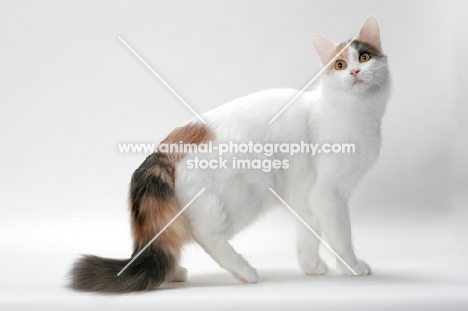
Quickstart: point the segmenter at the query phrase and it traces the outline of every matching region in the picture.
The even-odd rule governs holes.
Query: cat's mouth
[[[360,78],[356,78],[353,83],[353,85],[361,84],[366,83],[364,81],[359,79]]]

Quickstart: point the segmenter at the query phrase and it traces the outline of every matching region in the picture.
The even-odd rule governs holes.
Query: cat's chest
[[[380,119],[371,117],[364,115],[332,113],[325,115],[320,118],[316,119],[316,123],[313,128],[314,132],[312,136],[314,141],[323,148],[325,146],[332,146],[332,153],[334,149],[343,155],[337,158],[342,158],[348,162],[352,162],[357,166],[362,166],[358,163],[364,164],[371,164],[376,160],[380,151],[381,142],[380,123]]]
[[[355,114],[350,114],[338,113],[334,114],[330,113],[325,114],[317,119],[315,123],[314,130],[317,132],[316,137],[320,139],[329,139],[331,143],[334,140],[338,142],[348,142],[364,140],[373,140],[377,137],[380,137],[380,120],[366,116]]]

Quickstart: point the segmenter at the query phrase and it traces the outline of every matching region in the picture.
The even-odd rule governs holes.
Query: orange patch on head
[[[337,45],[335,49],[335,54],[332,56],[334,57],[339,54],[335,61],[329,65],[328,70],[334,70],[335,66],[335,63],[338,60],[343,60],[347,62],[348,56],[348,48],[350,47],[347,48],[340,54],[339,55],[340,51],[348,44],[346,42],[342,42]]]
[[[335,50],[336,50],[335,56],[336,55],[348,44],[346,42],[342,42],[337,45]],[[337,59],[339,59],[346,60],[348,56],[348,48],[346,48],[340,55]]]

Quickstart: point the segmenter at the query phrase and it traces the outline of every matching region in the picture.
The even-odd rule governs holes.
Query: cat
[[[356,153],[335,153],[299,154],[275,153],[270,158],[260,153],[229,152],[223,155],[228,162],[227,169],[194,169],[187,165],[197,159],[214,160],[218,158],[218,153],[184,152],[156,152],[148,156],[132,176],[130,190],[131,227],[134,244],[134,256],[144,248],[181,210],[190,201],[204,188],[207,189],[118,276],[116,275],[131,261],[100,258],[92,255],[83,256],[74,263],[71,273],[71,287],[80,290],[110,292],[125,292],[156,289],[163,281],[185,281],[187,270],[179,265],[183,244],[194,240],[221,266],[242,282],[253,283],[258,281],[258,273],[228,242],[234,235],[249,225],[270,207],[280,203],[270,191],[269,187],[293,207],[317,234],[326,236],[332,249],[352,268],[353,272],[337,259],[338,268],[346,275],[367,275],[371,273],[369,265],[356,257],[352,246],[348,201],[351,191],[377,160],[381,144],[381,122],[390,93],[390,77],[387,59],[382,50],[379,27],[374,17],[368,17],[362,27],[356,40],[337,44],[321,36],[313,35],[312,42],[325,70],[321,77],[320,86],[315,90],[302,93],[273,123],[267,124],[299,91],[288,89],[279,89],[263,91],[237,99],[201,115],[206,124],[195,118],[170,133],[160,144],[191,144],[195,146],[210,143],[217,147],[224,142],[254,142],[259,144],[309,142],[320,144],[335,143],[354,143]],[[308,275],[327,274],[328,268],[319,256],[319,241],[304,224],[297,221],[297,255],[300,268]],[[236,159],[261,160],[275,159],[288,162],[288,166],[268,171],[256,169],[232,169],[231,165]]]

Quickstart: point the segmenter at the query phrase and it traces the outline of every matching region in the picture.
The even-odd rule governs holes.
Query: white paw
[[[244,271],[239,271],[235,273],[233,273],[234,277],[244,283],[248,283],[252,284],[253,283],[257,283],[259,278],[257,271],[253,268],[249,267],[248,269],[244,269]]]
[[[372,272],[370,266],[365,262],[361,260],[360,260],[353,266],[352,267],[353,269],[356,274],[355,274],[347,268],[348,267],[342,266],[343,275],[344,274],[350,276],[359,276],[370,275]]]
[[[173,282],[185,282],[187,278],[187,269],[183,267],[179,266],[180,267],[177,267],[172,279]]]
[[[322,275],[327,273],[328,272],[328,268],[327,266],[322,260],[318,259],[319,260],[314,262],[310,261],[299,260],[299,265],[302,271],[306,273],[308,275]]]

